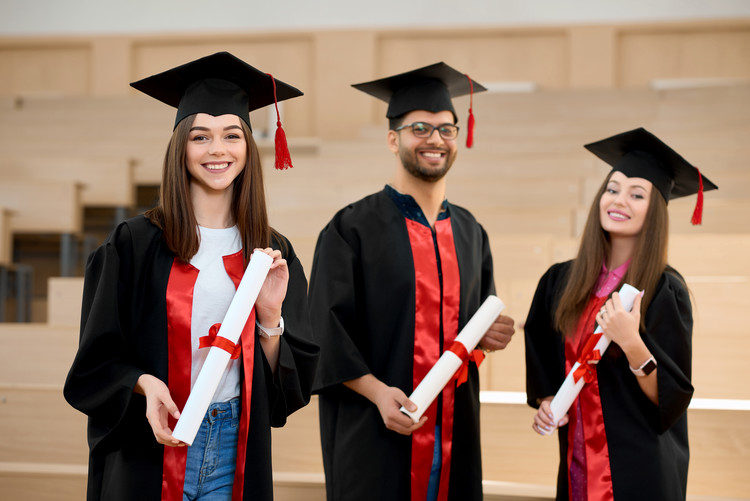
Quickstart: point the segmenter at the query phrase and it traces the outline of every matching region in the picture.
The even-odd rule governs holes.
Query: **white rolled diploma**
[[[231,354],[220,347],[211,347],[174,429],[172,436],[191,446],[201,423],[230,359]],[[260,251],[255,251],[252,256],[218,331],[217,335],[225,338],[236,344],[238,341],[273,261],[272,257]]]
[[[411,418],[416,423],[461,366],[463,362],[456,354],[450,351],[445,351],[408,398],[417,406],[417,411],[411,412],[402,407],[400,410]],[[495,320],[505,307],[504,303],[496,296],[490,294],[454,340],[463,344],[468,353],[472,352]]]
[[[570,407],[580,392],[584,384],[584,380],[582,376],[576,383],[574,380],[574,373],[580,367],[580,363],[576,361],[567,376],[563,383],[551,402],[550,407],[553,417],[554,423],[557,424],[562,417],[566,415]],[[630,284],[623,284],[619,292],[620,298],[623,306],[626,311],[631,311],[635,298],[641,292]],[[610,344],[610,340],[606,336],[602,335],[594,348],[602,355]],[[594,332],[596,334],[603,331],[598,325]]]

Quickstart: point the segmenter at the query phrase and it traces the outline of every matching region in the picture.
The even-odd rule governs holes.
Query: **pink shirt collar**
[[[606,264],[602,262],[602,269],[598,278],[594,289],[596,297],[607,297],[621,281],[628,269],[631,260],[627,260],[627,261],[615,269],[611,271],[607,269]]]

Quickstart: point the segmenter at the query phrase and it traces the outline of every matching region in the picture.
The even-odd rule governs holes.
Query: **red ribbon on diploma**
[[[599,340],[603,334],[600,332],[591,335],[583,348],[580,356],[577,361],[580,365],[574,372],[574,382],[578,382],[582,376],[586,384],[593,381],[595,366],[601,358],[601,354],[599,350],[594,349]]]
[[[452,352],[460,358],[463,362],[462,366],[458,370],[456,374],[457,382],[457,387],[467,381],[468,375],[468,367],[469,361],[473,361],[478,367],[484,359],[485,357],[484,353],[480,350],[473,350],[471,354],[469,354],[465,346],[460,341],[455,341],[447,350]]]
[[[199,337],[199,349],[205,348],[216,347],[222,349],[230,354],[232,360],[239,358],[241,351],[241,345],[234,343],[228,339],[217,335],[221,324],[217,323],[210,327],[208,336]]]

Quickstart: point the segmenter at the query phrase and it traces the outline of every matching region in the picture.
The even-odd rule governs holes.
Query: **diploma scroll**
[[[445,387],[464,362],[457,354],[452,351],[446,350],[408,398],[417,405],[417,410],[413,412],[408,411],[402,406],[400,410],[407,415],[416,423],[441,391]],[[484,302],[457,336],[455,342],[463,344],[467,354],[472,352],[495,320],[505,307],[504,303],[496,296],[490,294]]]
[[[581,366],[580,362],[576,361],[567,376],[563,383],[551,402],[550,406],[554,422],[558,423],[561,418],[566,414],[585,384],[584,377],[579,377],[577,382],[575,376],[576,372]],[[641,291],[628,284],[623,284],[619,292],[620,297],[622,304],[626,311],[631,311],[636,297]],[[610,340],[602,334],[592,351],[600,357],[610,344]],[[582,353],[581,357],[588,360],[586,363],[597,363],[598,359],[591,357],[592,353]],[[601,333],[603,331],[598,325],[593,334]]]
[[[201,423],[230,359],[231,355],[228,351],[217,346],[212,346],[200,371],[172,435],[186,444],[191,445],[197,433]],[[217,336],[228,339],[233,344],[237,343],[273,261],[272,257],[260,251],[255,251],[252,256],[218,331]]]

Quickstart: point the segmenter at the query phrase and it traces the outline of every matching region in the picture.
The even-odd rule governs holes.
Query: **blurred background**
[[[702,226],[689,224],[696,197],[670,202],[670,263],[685,276],[694,299],[693,378],[695,397],[689,411],[691,450],[688,498],[694,500],[750,499],[750,390],[744,385],[750,341],[744,328],[750,265],[750,2],[738,0],[525,1],[521,0],[402,2],[390,0],[369,3],[337,0],[267,2],[130,1],[92,0],[0,1],[0,470],[1,499],[50,500],[84,499],[87,455],[84,417],[65,404],[60,390],[77,345],[83,270],[87,256],[117,223],[152,206],[157,198],[164,152],[174,122],[174,110],[129,88],[129,82],[224,49],[302,90],[306,94],[279,107],[295,168],[280,173],[272,168],[275,114],[271,108],[255,111],[250,117],[263,157],[272,225],[290,238],[308,272],[317,234],[338,208],[384,187],[396,164],[386,147],[385,105],[349,86],[443,60],[490,89],[474,96],[475,142],[473,149],[461,147],[448,181],[448,199],[471,210],[490,234],[498,293],[517,322],[517,337],[507,350],[491,355],[482,366],[482,433],[486,500],[553,500],[557,459],[556,439],[539,437],[530,430],[533,411],[524,404],[523,323],[538,279],[550,264],[573,257],[588,207],[608,168],[581,145],[636,127],[646,127],[702,170],[721,189],[706,193]],[[274,434],[274,470],[277,499],[325,499],[315,399]],[[469,98],[455,100],[461,126],[465,126]]]

